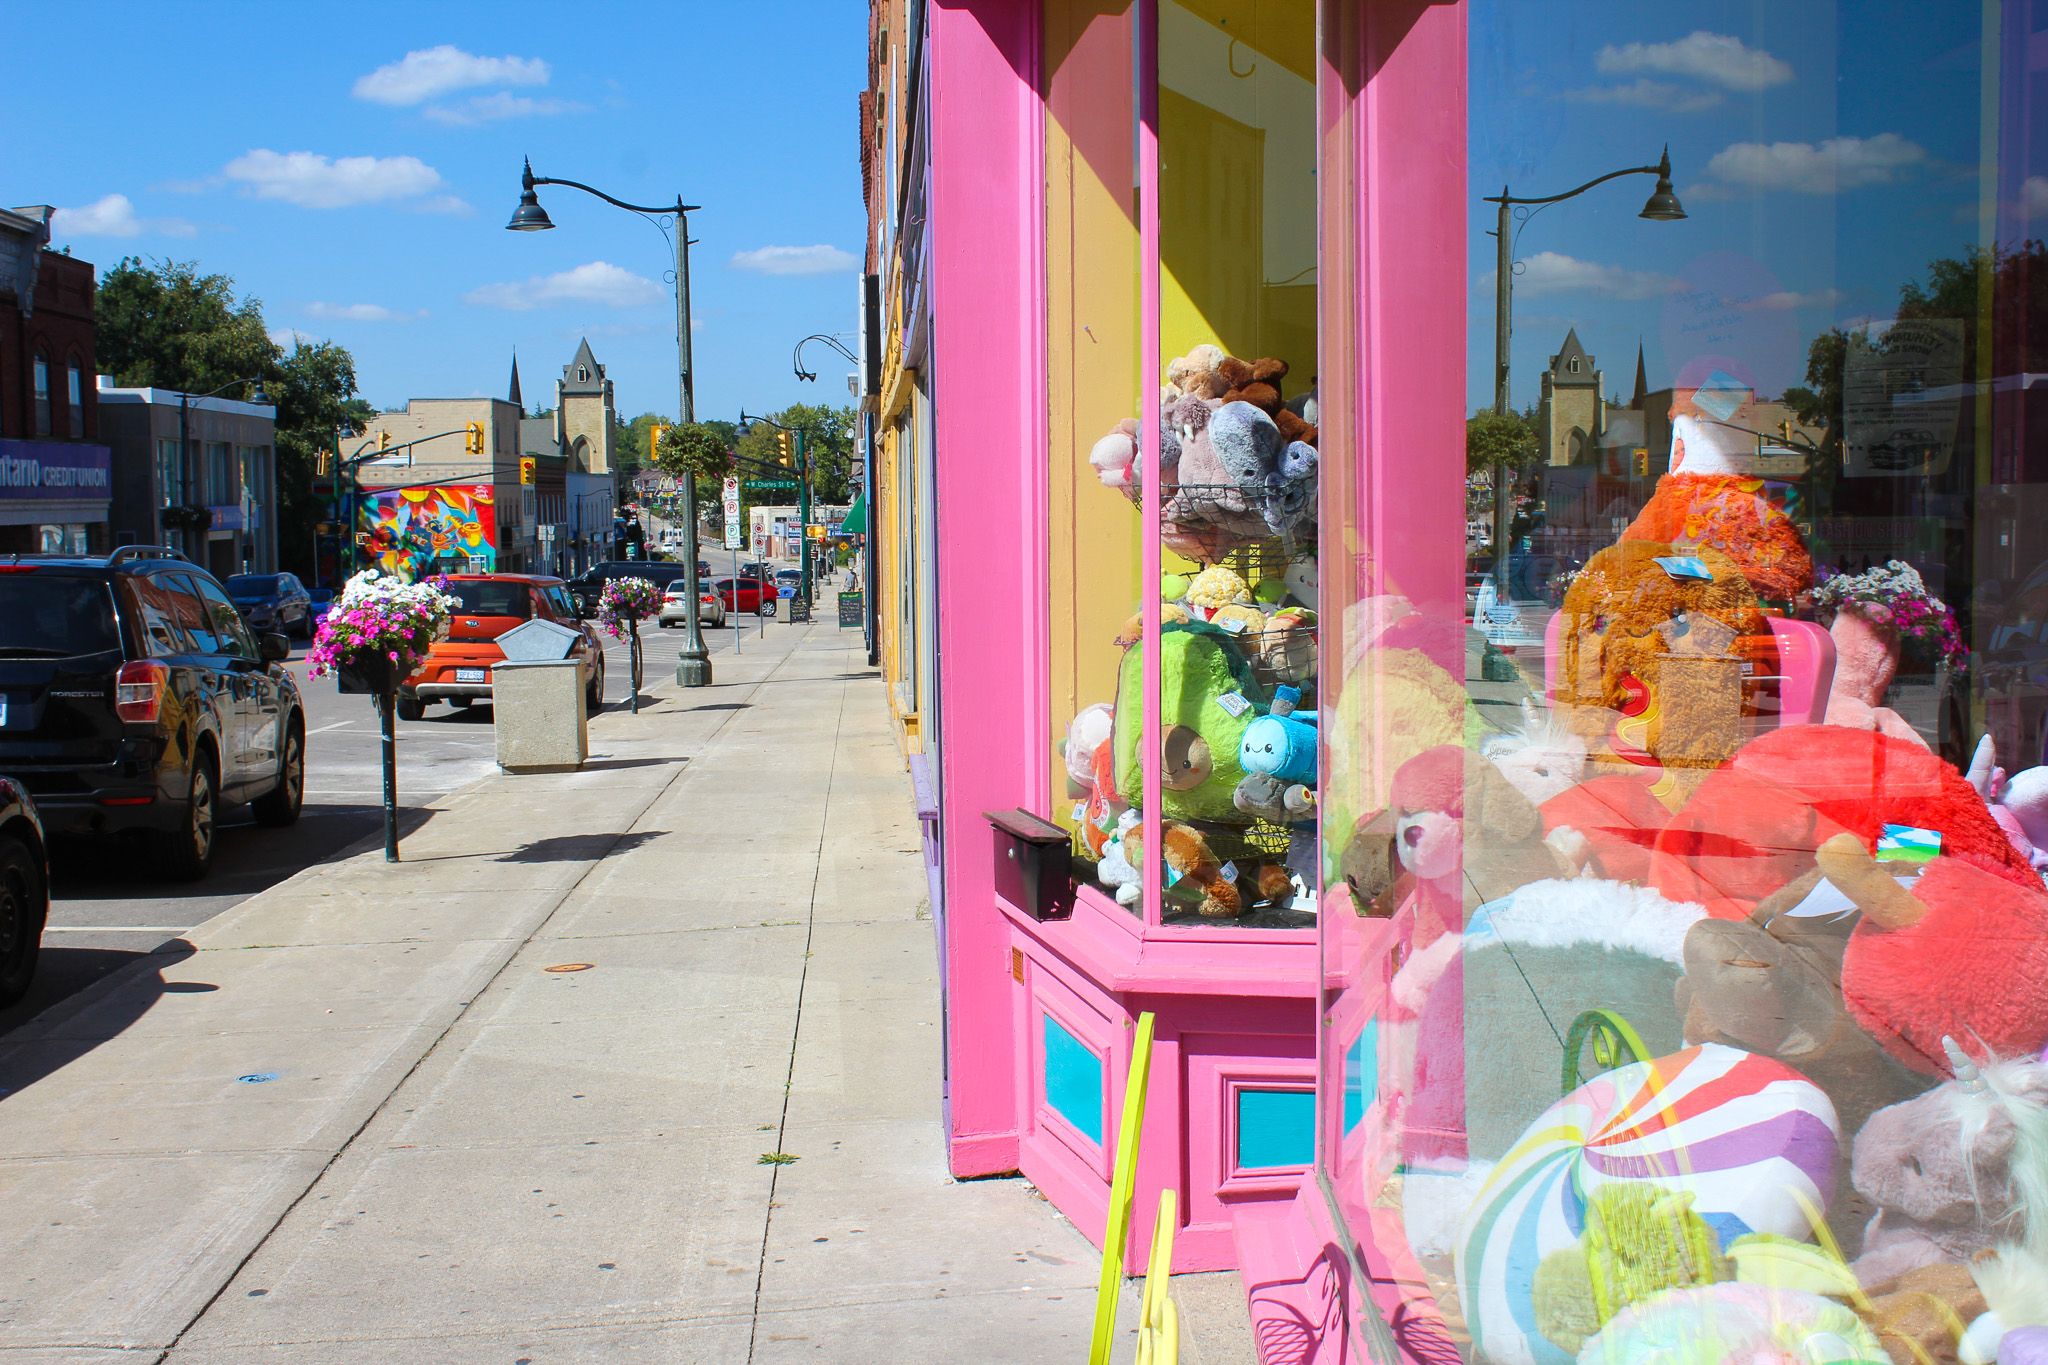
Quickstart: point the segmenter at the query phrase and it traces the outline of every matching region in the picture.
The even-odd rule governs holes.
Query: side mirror
[[[259,657],[265,662],[280,662],[288,660],[291,650],[291,642],[286,635],[279,633],[263,633],[259,639]]]

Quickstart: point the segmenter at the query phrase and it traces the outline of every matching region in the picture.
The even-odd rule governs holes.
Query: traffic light
[[[315,472],[315,477],[328,477],[333,473],[334,461],[334,453],[326,450],[321,450],[316,453]]]
[[[785,466],[791,466],[793,458],[792,434],[786,431],[777,431],[776,436],[776,441],[779,452],[779,463]]]
[[[537,482],[536,473],[537,460],[529,456],[520,458],[520,485],[533,485]]]
[[[378,448],[380,452],[387,451],[390,446],[390,434],[388,430],[380,430],[378,438]]]
[[[481,422],[472,421],[466,425],[465,452],[472,455],[480,455],[484,453],[484,428]],[[522,475],[522,482],[529,481]]]

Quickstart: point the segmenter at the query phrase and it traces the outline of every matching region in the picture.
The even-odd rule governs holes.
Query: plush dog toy
[[[1395,849],[1403,866],[1421,880],[1456,887],[1468,910],[1500,898],[1532,882],[1577,876],[1580,864],[1572,831],[1558,831],[1546,840],[1535,808],[1492,762],[1458,745],[1441,745],[1416,756],[1395,772],[1389,802],[1395,814]]]

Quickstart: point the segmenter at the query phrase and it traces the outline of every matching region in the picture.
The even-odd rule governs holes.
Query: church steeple
[[[1639,342],[1634,391],[1630,407],[1638,410],[1642,409],[1648,393],[1647,387],[1643,345]]]
[[[519,407],[522,414],[524,413],[523,399],[516,356],[516,348],[514,348],[512,357],[510,379],[508,395],[508,401]]]

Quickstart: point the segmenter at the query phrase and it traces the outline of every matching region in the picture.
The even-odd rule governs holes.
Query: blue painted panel
[[[1346,1051],[1344,1061],[1343,1128],[1347,1136],[1362,1120],[1369,1106],[1377,1097],[1377,1065],[1378,1021],[1376,1016],[1368,1019],[1362,1032]]]
[[[1102,1059],[1048,1014],[1044,1016],[1044,1090],[1048,1106],[1097,1144],[1102,1143],[1104,1065]]]
[[[1242,1089],[1238,1091],[1236,1167],[1240,1170],[1309,1165],[1314,1158],[1314,1092]]]

